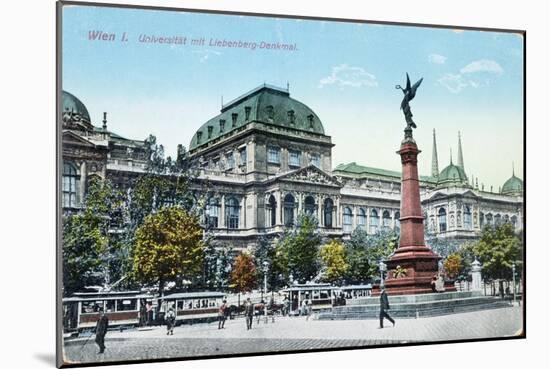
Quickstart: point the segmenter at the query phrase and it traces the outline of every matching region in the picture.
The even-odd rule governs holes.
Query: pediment
[[[80,146],[95,147],[95,146],[92,142],[81,136],[71,131],[63,131],[62,136],[62,144],[76,144]]]
[[[341,187],[343,186],[336,178],[330,175],[313,165],[298,169],[294,171],[283,174],[278,179],[282,181],[299,182],[304,183],[325,185]]]

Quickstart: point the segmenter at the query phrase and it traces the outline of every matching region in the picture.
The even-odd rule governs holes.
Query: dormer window
[[[249,106],[245,106],[245,120],[248,121],[250,117],[251,107]]]
[[[197,143],[200,143],[201,141],[202,136],[202,132],[200,131],[198,131],[197,134]]]
[[[314,128],[314,116],[311,114],[307,116],[307,119],[309,124],[309,128]]]
[[[266,111],[268,118],[269,121],[272,121],[274,118],[274,107],[270,105],[266,107]]]
[[[236,113],[232,113],[232,126],[233,128],[237,126],[237,122],[238,114]]]
[[[220,128],[220,132],[224,132],[225,125],[225,121],[224,119],[220,119],[219,122]]]
[[[213,130],[213,126],[208,126],[208,138],[209,140],[212,136]]]
[[[290,124],[293,125],[295,124],[295,117],[294,110],[290,110],[286,113],[288,114]]]

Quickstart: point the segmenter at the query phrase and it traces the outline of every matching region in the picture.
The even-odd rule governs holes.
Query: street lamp
[[[516,291],[515,274],[515,263],[512,264],[512,268],[513,286],[513,305],[515,305],[516,299]]]
[[[386,272],[387,268],[386,264],[381,260],[380,259],[379,266],[381,279],[380,283],[380,287],[384,286],[384,272]]]
[[[264,273],[264,294],[266,297],[267,300],[267,273],[269,269],[269,263],[266,261],[265,260],[262,264],[262,270]],[[264,300],[264,312],[265,320],[267,323],[267,305]]]

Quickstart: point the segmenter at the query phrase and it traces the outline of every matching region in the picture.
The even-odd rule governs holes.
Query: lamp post
[[[512,264],[512,268],[513,286],[513,305],[515,305],[516,299],[516,291],[515,274],[515,263]]]
[[[380,283],[380,287],[384,286],[384,273],[387,269],[387,267],[385,263],[381,260],[380,259],[379,266],[381,279]]]
[[[269,269],[269,263],[266,261],[265,260],[262,264],[262,270],[264,273],[264,294],[266,297],[267,299],[267,273]],[[267,305],[264,300],[264,312],[265,320],[267,323]]]

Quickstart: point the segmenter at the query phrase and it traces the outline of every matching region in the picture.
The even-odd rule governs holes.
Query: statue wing
[[[419,87],[423,80],[423,78],[422,78],[414,84],[411,89],[409,95],[409,101],[413,99],[415,96],[417,88]]]
[[[410,79],[408,73],[406,73],[407,79],[406,87],[406,91],[409,91],[411,88]]]

